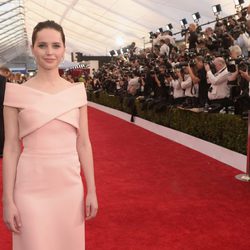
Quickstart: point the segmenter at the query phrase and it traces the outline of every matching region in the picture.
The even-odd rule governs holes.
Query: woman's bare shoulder
[[[61,77],[60,82],[61,87],[62,85],[66,87],[69,87],[73,85],[77,85],[79,83],[77,82],[72,83],[62,78]],[[31,86],[37,85],[37,80],[33,78],[30,79],[25,82],[21,84],[29,87],[29,86],[33,87]]]
[[[22,85],[27,86],[28,86],[32,85],[33,79],[32,78],[26,81],[27,82],[22,83]]]

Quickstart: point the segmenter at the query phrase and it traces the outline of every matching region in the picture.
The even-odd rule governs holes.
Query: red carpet
[[[250,250],[250,184],[237,181],[234,176],[240,172],[199,153],[182,146],[125,121],[89,107],[89,127],[94,156],[97,192],[99,204],[99,211],[97,216],[94,220],[86,222],[86,250],[156,250],[160,249],[177,250]],[[11,250],[11,236],[1,221],[0,226],[0,250]]]

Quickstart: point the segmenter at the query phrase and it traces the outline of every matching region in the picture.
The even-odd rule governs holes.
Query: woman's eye
[[[37,46],[40,48],[44,48],[45,46],[45,44],[41,44]]]
[[[54,47],[52,48],[58,48],[62,47],[58,44],[56,44],[52,46]]]

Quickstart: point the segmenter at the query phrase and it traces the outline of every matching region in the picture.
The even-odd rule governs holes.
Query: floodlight
[[[217,15],[222,11],[221,6],[222,5],[219,4],[212,6],[213,13],[216,15]]]
[[[112,49],[109,53],[111,57],[112,56],[116,55],[116,52],[113,50]]]
[[[243,4],[244,4],[245,1],[243,0],[234,0],[235,6],[239,6]]]
[[[123,53],[128,53],[129,51],[130,50],[126,47],[122,48],[122,50]]]
[[[166,25],[167,30],[169,31],[173,29],[173,27],[171,23],[170,23]]]
[[[159,28],[157,31],[161,33],[163,32],[163,28]]]
[[[116,50],[116,54],[119,55],[123,54],[122,53],[122,50],[120,49],[118,50]]]
[[[197,13],[192,14],[193,19],[195,22],[199,22],[199,20],[201,17],[199,13],[200,12],[195,12]]]
[[[188,23],[186,18],[182,18],[184,19],[180,20],[181,26],[184,27],[185,27],[186,24],[187,26],[187,22]]]

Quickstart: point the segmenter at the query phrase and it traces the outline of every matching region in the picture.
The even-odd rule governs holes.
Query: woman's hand
[[[16,233],[21,233],[21,218],[18,210],[15,204],[13,203],[9,204],[4,204],[3,207],[3,220],[9,230]]]
[[[98,208],[98,204],[97,199],[96,192],[88,192],[86,198],[86,220],[88,220],[95,217],[97,213]]]

